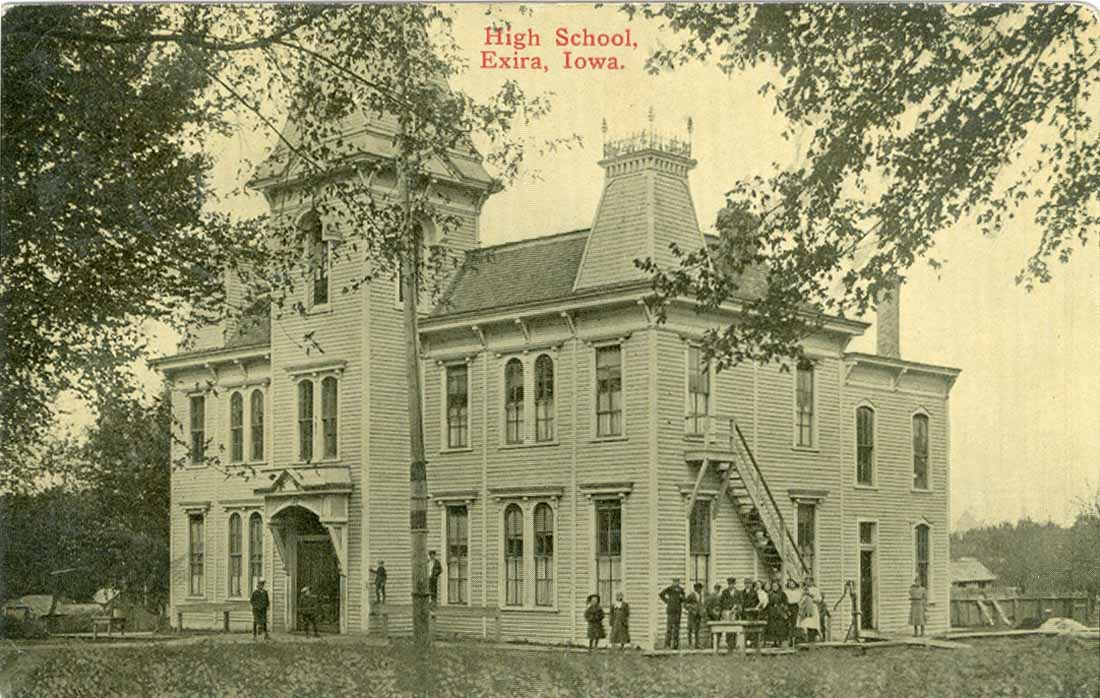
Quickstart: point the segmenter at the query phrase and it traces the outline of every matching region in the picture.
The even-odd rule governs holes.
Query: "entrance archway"
[[[316,600],[317,624],[323,632],[340,632],[344,590],[338,555],[333,543],[331,533],[316,514],[303,506],[291,505],[280,510],[272,519],[272,526],[283,540],[282,551],[289,583],[287,591],[287,624],[290,629],[302,630],[301,601],[303,589],[309,587]]]

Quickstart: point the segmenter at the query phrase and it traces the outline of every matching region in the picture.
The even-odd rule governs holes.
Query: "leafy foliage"
[[[727,362],[798,355],[797,340],[818,326],[823,314],[861,315],[921,257],[937,268],[943,261],[930,257],[937,234],[962,221],[988,236],[1010,231],[1015,215],[1026,212],[1041,232],[1040,244],[1017,279],[1028,287],[1050,280],[1052,260],[1069,261],[1075,248],[1097,241],[1100,180],[1100,141],[1094,120],[1100,68],[1100,25],[1094,12],[1082,5],[1036,5],[668,4],[650,7],[624,6],[624,13],[661,20],[683,39],[678,45],[658,51],[647,64],[650,71],[668,71],[688,61],[711,61],[730,75],[765,65],[778,75],[759,90],[774,97],[777,115],[786,119],[785,137],[804,143],[803,158],[789,168],[776,165],[774,175],[734,182],[716,224],[722,240],[710,251],[684,250],[679,268],[659,269],[647,259],[642,266],[653,273],[658,302],[680,295],[696,296],[705,306],[743,300],[746,321],[709,336],[708,347]],[[767,293],[747,300],[739,292],[738,275],[750,266],[767,268]]]
[[[1095,697],[1095,647],[1067,638],[1025,638],[979,642],[969,649],[948,651],[896,648],[875,650],[863,656],[848,652],[815,651],[747,663],[725,656],[687,656],[656,659],[633,652],[600,651],[595,654],[500,650],[475,644],[433,649],[428,655],[408,645],[370,646],[357,642],[304,644],[300,642],[171,644],[124,648],[66,647],[63,661],[41,661],[18,686],[4,694],[17,697],[86,695],[137,696],[176,696],[211,695],[272,698],[313,695],[340,696],[577,696],[761,696],[770,697],[854,695],[863,696],[967,696],[973,698],[1012,695],[1042,697],[1087,698]]]

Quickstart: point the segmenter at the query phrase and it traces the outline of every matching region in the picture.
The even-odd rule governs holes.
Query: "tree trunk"
[[[398,167],[398,184],[405,211],[404,224],[405,230],[404,239],[406,250],[402,256],[400,281],[403,297],[403,308],[410,444],[410,512],[413,638],[415,644],[422,647],[430,646],[430,596],[428,588],[427,551],[427,482],[422,410],[418,328],[418,309],[420,232],[409,219],[411,204],[407,178],[408,173],[400,161]]]

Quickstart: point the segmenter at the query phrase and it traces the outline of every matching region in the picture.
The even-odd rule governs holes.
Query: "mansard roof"
[[[545,301],[566,300],[573,296],[591,296],[593,291],[621,289],[625,283],[610,280],[605,284],[576,289],[576,282],[590,234],[589,228],[482,248],[468,252],[465,260],[431,317],[441,317],[523,305]],[[742,298],[760,297],[766,282],[766,273],[763,268],[752,268],[743,273],[739,284]],[[647,288],[649,282],[644,279],[629,285]],[[707,235],[706,243],[715,243],[716,237]]]

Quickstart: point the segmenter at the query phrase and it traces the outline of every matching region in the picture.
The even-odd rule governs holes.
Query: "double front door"
[[[340,579],[338,563],[329,535],[323,536],[300,536],[297,542],[297,584],[299,616],[297,623],[298,630],[302,628],[301,614],[301,590],[309,586],[317,598],[317,623],[321,630],[328,632],[338,632],[340,624]]]

